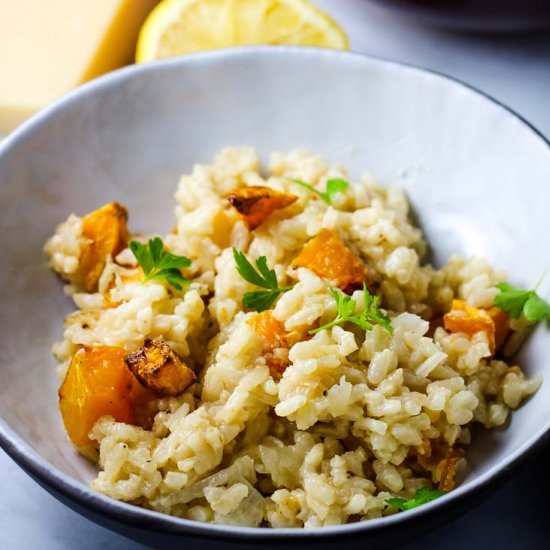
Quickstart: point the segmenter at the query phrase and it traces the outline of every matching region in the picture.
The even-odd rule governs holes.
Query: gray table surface
[[[550,137],[550,33],[512,36],[480,36],[451,33],[419,26],[404,21],[361,0],[317,0],[318,4],[332,14],[348,32],[354,50],[411,63],[446,73],[471,84],[513,108],[546,135]],[[524,467],[503,487],[487,500],[457,520],[404,546],[406,550],[433,548],[449,549],[476,548],[501,548],[550,549],[550,522],[546,518],[548,508],[546,497],[550,492],[550,449],[544,449],[540,455],[529,459]],[[76,548],[80,550],[146,548],[94,524],[59,503],[24,474],[4,453],[0,450],[0,549],[58,550]]]

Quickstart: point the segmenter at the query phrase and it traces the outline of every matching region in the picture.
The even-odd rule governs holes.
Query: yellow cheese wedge
[[[81,83],[133,61],[138,32],[143,22],[158,0],[7,0],[1,2],[0,13],[0,133],[6,133],[39,109]]]

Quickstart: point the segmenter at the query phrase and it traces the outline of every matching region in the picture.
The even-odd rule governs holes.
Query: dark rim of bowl
[[[492,485],[497,485],[530,454],[538,448],[550,431],[550,420],[529,438],[527,442],[478,478],[467,482],[443,497],[407,512],[355,523],[307,529],[293,528],[269,528],[239,527],[198,522],[149,510],[110,498],[94,491],[84,484],[63,473],[44,459],[0,418],[0,447],[21,467],[37,480],[63,497],[95,512],[98,516],[117,521],[129,526],[172,535],[192,535],[217,539],[266,540],[299,540],[319,538],[332,538],[379,531],[393,527],[403,527],[429,515],[437,509],[447,510],[453,507],[456,501],[465,499],[477,490]],[[550,153],[550,141],[528,121],[513,110],[484,92],[460,80],[440,72],[411,64],[362,53],[309,47],[283,46],[251,46],[216,50],[126,67],[98,78],[72,91],[32,117],[4,139],[0,146],[0,163],[4,154],[68,103],[78,102],[98,89],[107,88],[144,71],[161,71],[172,66],[185,66],[251,55],[282,57],[287,55],[346,59],[360,64],[365,62],[392,66],[397,69],[427,74],[436,79],[441,79],[474,95],[484,97],[488,102],[498,106],[503,113],[516,119],[533,132]]]

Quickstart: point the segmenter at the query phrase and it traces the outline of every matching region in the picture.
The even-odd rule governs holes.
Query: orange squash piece
[[[264,340],[270,349],[279,348],[289,348],[298,342],[303,340],[306,335],[306,331],[295,330],[290,332],[286,331],[284,324],[273,316],[271,310],[266,310],[252,316],[247,322]]]
[[[65,379],[59,390],[59,406],[68,436],[78,449],[96,443],[88,438],[88,434],[97,420],[104,415],[112,415],[116,421],[130,424],[141,425],[139,409],[145,407],[148,402],[155,398],[154,394],[142,387],[128,369],[124,361],[125,349],[108,346],[92,347],[81,346],[74,354]]]
[[[111,296],[111,290],[115,288],[115,278],[114,275],[103,294],[104,300],[104,309],[114,308],[120,305],[123,301],[114,301]],[[129,275],[122,275],[121,278],[122,283],[138,282],[142,280],[144,276],[143,271],[140,266],[133,274]]]
[[[495,328],[495,352],[500,350],[511,331],[509,323],[509,316],[506,312],[495,306],[494,306],[486,311],[493,321]]]
[[[356,289],[362,287],[363,282],[367,282],[367,268],[353,253],[345,244],[336,232],[328,229],[323,229],[320,233],[308,242],[300,253],[292,262],[292,266],[308,268],[320,277],[329,281],[335,286],[347,292],[351,292]]]
[[[247,186],[249,187],[236,188],[229,191],[224,195],[235,209],[242,215],[249,228],[252,230],[259,226],[276,210],[286,208],[297,200],[298,196],[292,194],[280,192],[269,187],[263,186]]]
[[[282,361],[279,356],[274,355],[274,350],[280,348],[289,349],[295,344],[308,338],[307,331],[303,330],[286,331],[283,323],[274,318],[271,311],[267,310],[256,314],[249,318],[247,322],[264,341],[265,346],[265,355],[266,361],[272,375],[276,379],[280,379],[283,373],[289,365],[289,361]]]
[[[196,376],[193,370],[186,365],[167,343],[160,339],[152,340],[146,337],[143,347],[131,354],[125,356],[126,365],[143,386],[147,387],[159,396],[175,396],[179,394],[196,381]]]
[[[445,330],[454,333],[462,332],[471,337],[478,332],[483,331],[487,334],[491,351],[495,352],[495,323],[487,311],[473,307],[462,300],[453,300],[451,310],[443,316]]]
[[[128,216],[127,209],[119,203],[113,202],[83,217],[83,234],[89,241],[83,249],[80,260],[80,269],[83,275],[84,287],[87,292],[96,292],[99,279],[104,268],[108,256],[113,257],[127,246],[128,237],[127,222]]]

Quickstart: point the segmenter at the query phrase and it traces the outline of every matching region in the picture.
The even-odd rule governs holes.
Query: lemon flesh
[[[151,13],[141,30],[137,46],[136,61],[143,62],[201,51],[240,45],[278,44],[305,45],[331,48],[348,49],[348,41],[344,31],[327,15],[308,0],[163,0]]]

